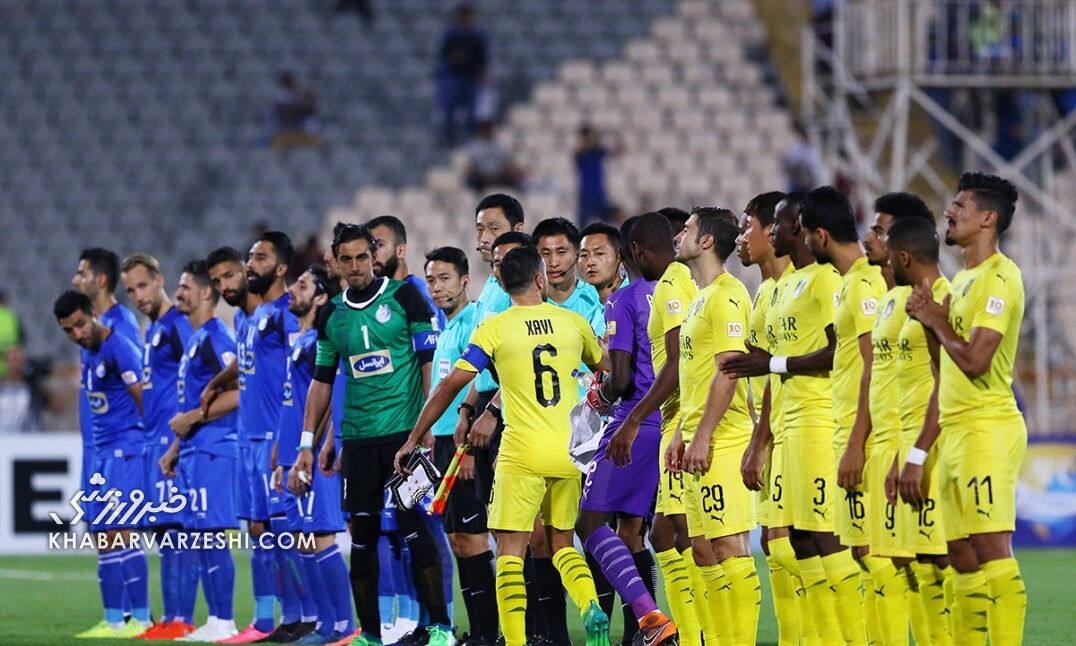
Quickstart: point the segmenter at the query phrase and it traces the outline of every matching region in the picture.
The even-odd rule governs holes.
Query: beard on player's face
[[[222,289],[221,296],[229,306],[236,307],[240,307],[246,300],[248,293],[248,286],[246,282],[242,282],[234,289]]]
[[[394,278],[399,267],[399,260],[395,255],[391,255],[383,264],[375,262],[373,266],[375,276],[383,276],[389,278]]]
[[[276,270],[277,266],[275,266],[261,275],[252,269],[248,269],[247,274],[247,290],[256,295],[263,295],[268,292],[276,277]]]

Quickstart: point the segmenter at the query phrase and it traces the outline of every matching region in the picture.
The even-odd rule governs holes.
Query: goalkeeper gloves
[[[601,384],[605,381],[607,373],[603,371],[595,372],[590,384],[587,386],[586,401],[588,406],[603,416],[607,415],[615,403],[615,401],[609,401],[601,392]]]

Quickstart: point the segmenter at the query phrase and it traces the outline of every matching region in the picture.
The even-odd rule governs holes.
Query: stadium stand
[[[0,240],[0,263],[13,303],[27,321],[31,354],[50,353],[63,346],[41,294],[52,294],[68,283],[78,249],[99,243],[124,253],[143,248],[158,253],[170,278],[187,258],[205,253],[211,242],[241,244],[258,221],[297,233],[317,230],[329,206],[348,202],[359,185],[397,187],[418,184],[427,169],[447,157],[436,143],[433,72],[437,44],[452,5],[430,0],[396,0],[384,7],[367,31],[352,17],[332,12],[332,3],[300,0],[143,3],[137,0],[78,3],[1,1],[0,6],[0,213],[5,230]],[[618,0],[566,0],[559,2],[512,3],[505,0],[473,1],[492,43],[492,68],[504,106],[527,95],[534,82],[552,79],[560,62],[573,57],[602,61],[618,55],[624,42],[645,32],[656,17],[671,12],[673,0],[636,1],[626,10]],[[284,158],[261,146],[276,73],[290,70],[319,94],[326,150],[298,150]],[[398,206],[410,214],[427,202],[411,197]]]

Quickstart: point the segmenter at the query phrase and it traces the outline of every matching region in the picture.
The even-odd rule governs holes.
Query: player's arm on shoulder
[[[317,346],[313,376],[308,392],[303,417],[303,433],[311,433],[310,439],[312,444],[312,437],[322,422],[330,406],[333,386],[340,361],[340,352],[328,334],[327,325],[335,308],[334,303],[328,302],[319,310],[316,324],[317,334]]]
[[[812,353],[787,358],[787,373],[808,373],[830,371],[833,366],[833,358],[836,346],[836,335],[832,323],[825,328],[827,344]]]

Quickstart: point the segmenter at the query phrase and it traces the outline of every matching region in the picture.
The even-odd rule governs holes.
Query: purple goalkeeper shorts
[[[619,426],[619,422],[611,422],[605,429],[590,471],[585,480],[580,505],[581,510],[609,513],[620,513],[632,516],[647,517],[652,510],[659,478],[660,423],[643,422],[632,446],[630,464],[620,468],[604,457],[606,447],[615,431]]]

